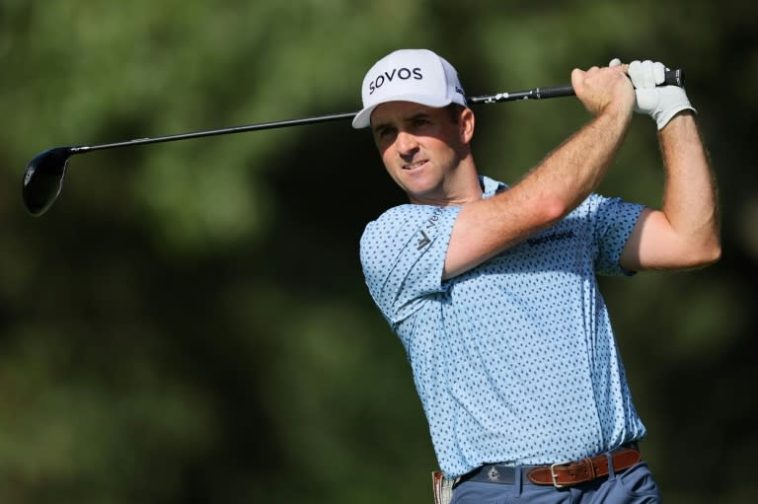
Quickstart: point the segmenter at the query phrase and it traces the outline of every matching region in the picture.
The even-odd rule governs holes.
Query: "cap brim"
[[[411,94],[405,95],[394,95],[384,100],[364,108],[356,114],[352,122],[353,129],[362,129],[370,126],[371,116],[376,107],[385,103],[394,102],[410,102],[436,108],[441,108],[450,105],[454,100],[442,99],[436,100],[431,97],[425,95]]]

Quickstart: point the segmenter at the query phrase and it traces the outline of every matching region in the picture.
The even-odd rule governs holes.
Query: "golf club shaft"
[[[118,142],[88,146],[76,146],[70,148],[70,153],[75,154],[120,147],[132,146],[165,142],[229,134],[259,130],[280,128],[299,125],[321,123],[340,120],[351,119],[358,113],[353,112],[351,113],[343,113],[289,120],[276,121],[233,127],[211,130],[206,130],[172,135],[150,138],[142,138]]]
[[[77,146],[68,148],[71,154],[83,153],[97,150],[174,141],[260,130],[271,129],[352,119],[358,112],[350,112],[305,118],[262,123],[219,129],[198,131],[151,138],[142,138],[119,142],[87,146]],[[492,95],[474,96],[467,99],[469,104],[488,104],[509,101],[536,99],[543,99],[570,96],[575,94],[571,85],[560,85],[548,87],[536,88],[520,91],[499,93]],[[682,86],[685,80],[682,69],[666,70],[664,84]]]
[[[509,101],[536,99],[542,99],[558,97],[571,96],[575,94],[571,85],[565,85],[563,86],[557,86],[541,88],[537,88],[521,91],[500,93],[493,95],[489,95],[470,97],[466,100],[471,104],[478,104],[482,103],[487,104]]]

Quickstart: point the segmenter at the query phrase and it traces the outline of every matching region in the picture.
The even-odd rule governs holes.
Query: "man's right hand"
[[[635,102],[635,94],[633,86],[626,74],[626,64],[608,67],[593,67],[585,71],[578,69],[574,69],[571,75],[572,85],[578,98],[592,115],[597,116],[605,112],[611,111],[631,116]]]

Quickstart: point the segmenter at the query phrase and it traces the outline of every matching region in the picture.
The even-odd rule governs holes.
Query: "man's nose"
[[[398,133],[396,141],[398,153],[403,157],[413,156],[418,150],[419,147],[417,138],[413,135],[404,131]]]

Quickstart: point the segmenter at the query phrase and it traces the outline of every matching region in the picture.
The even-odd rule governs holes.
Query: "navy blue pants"
[[[521,470],[517,468],[516,480],[514,484],[503,484],[473,481],[466,481],[455,487],[451,504],[507,504],[512,503],[563,504],[652,504],[661,502],[657,485],[646,463],[641,462],[623,471],[614,474],[611,464],[609,477],[567,488],[558,488],[531,484]]]

